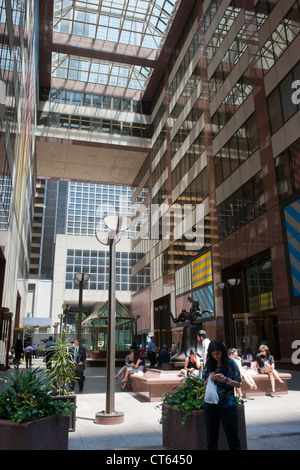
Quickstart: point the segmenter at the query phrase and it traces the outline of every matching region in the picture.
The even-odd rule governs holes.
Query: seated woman
[[[167,344],[164,344],[160,352],[157,357],[158,367],[161,368],[163,364],[168,364],[170,361],[170,355],[168,352],[168,348]]]
[[[192,375],[190,374],[198,375],[201,367],[199,358],[195,349],[191,349],[189,355],[185,360],[184,369],[180,372],[184,375]]]
[[[275,361],[273,356],[271,355],[267,346],[264,345],[259,348],[260,352],[256,355],[256,357],[259,367],[259,373],[262,374],[269,374],[272,389],[272,393],[275,393],[275,379],[279,381],[280,383],[284,383],[284,381],[280,379],[279,375],[275,369]]]
[[[116,380],[121,374],[121,380],[123,380],[127,369],[131,370],[131,364],[134,358],[134,351],[135,350],[131,349],[129,354],[125,356],[125,364],[116,375],[115,378]]]
[[[128,379],[132,373],[133,374],[143,373],[145,368],[145,360],[143,356],[141,355],[139,350],[135,350],[134,353],[133,360],[131,363],[130,367],[126,369],[124,377],[121,382],[121,389],[123,390],[126,388]]]
[[[238,350],[234,348],[230,348],[228,352],[228,357],[234,360],[238,366],[240,374],[243,380],[249,385],[251,389],[257,389],[256,383],[255,382],[251,375],[242,365],[240,357],[238,355]],[[237,388],[237,394],[241,395],[241,388]]]
[[[253,360],[252,351],[251,353],[251,348],[246,348],[245,352],[242,354],[241,358],[242,366],[252,367],[251,366],[251,364]]]

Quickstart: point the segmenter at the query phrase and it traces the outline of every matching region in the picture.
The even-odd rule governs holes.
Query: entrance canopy
[[[83,332],[86,344],[88,350],[98,351],[107,350],[107,324],[109,308],[108,300],[105,304],[95,309],[93,313],[82,322]],[[116,299],[116,310],[115,314],[116,322],[116,327],[115,344],[116,350],[122,351],[129,350],[132,344],[134,329],[134,324],[136,317],[132,316],[127,308]]]

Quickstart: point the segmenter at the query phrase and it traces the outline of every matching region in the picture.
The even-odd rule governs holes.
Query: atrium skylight
[[[102,85],[140,90],[144,89],[150,70],[149,68],[98,60],[87,58],[57,53],[52,53],[52,76],[58,78],[85,82]]]
[[[150,51],[158,50],[162,47],[176,9],[175,5],[179,4],[180,0],[87,0],[83,1],[71,0],[54,0],[54,16],[53,29],[54,33],[61,33],[73,37],[78,37],[91,39],[130,46],[139,49],[139,57],[148,58]],[[129,64],[112,62],[90,58],[69,56],[58,52],[52,54],[52,77],[83,81],[90,83],[140,90],[144,89],[152,71],[151,67],[146,67]]]

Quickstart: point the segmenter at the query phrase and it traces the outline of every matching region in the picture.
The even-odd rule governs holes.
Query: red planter
[[[163,412],[167,409],[166,417],[163,420],[163,448],[169,450],[207,450],[207,444],[204,410],[194,410],[183,425],[182,421],[184,414],[170,405],[162,405]],[[241,404],[238,408],[239,430],[239,434],[242,450],[247,450],[246,430],[244,408]],[[219,443],[218,448],[220,450],[229,450],[226,437],[222,425],[220,425]]]
[[[54,415],[49,417],[26,423],[14,423],[7,420],[0,420],[0,450],[68,450],[68,439],[69,417],[65,417],[61,415]]]

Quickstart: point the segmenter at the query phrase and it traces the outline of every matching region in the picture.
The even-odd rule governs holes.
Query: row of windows
[[[267,73],[274,64],[299,33],[300,29],[300,2],[297,0],[289,11],[276,28],[260,50],[263,70]]]
[[[212,0],[209,5],[204,15],[204,25],[205,31],[207,30],[211,23],[218,9],[222,2],[222,0]]]
[[[258,147],[258,141],[256,121],[255,112],[238,130],[214,157],[215,167],[215,174],[216,186],[218,186],[238,168]]]
[[[241,10],[240,2],[233,0],[230,4],[226,10],[214,32],[206,48],[206,53],[209,60],[211,60],[214,56],[220,47],[234,22]]]
[[[206,148],[205,143],[205,129],[203,128],[201,132],[187,151],[186,151],[178,164],[172,172],[172,188],[174,189],[179,182],[183,179],[187,172],[191,169],[194,164],[199,158]],[[206,193],[206,191],[203,192]]]
[[[276,132],[279,128],[299,110],[300,110],[300,102],[298,105],[293,103],[292,96],[295,90],[292,87],[293,82],[300,79],[300,61],[271,93],[267,99],[269,114],[269,118],[271,130],[272,134]]]
[[[250,75],[249,70],[243,74],[225,98],[222,103],[211,118],[212,132],[214,138],[221,130],[231,118],[250,94],[253,88],[251,84],[251,79]]]
[[[89,273],[90,277],[87,283],[86,289],[91,290],[108,290],[109,253],[104,251],[86,250],[76,250],[68,249],[67,252],[65,289],[75,289],[76,287],[73,281],[76,273]],[[130,253],[124,252],[116,252],[116,289],[123,291],[130,291],[130,275],[131,271],[130,264]]]
[[[143,103],[140,101],[124,98],[115,97],[98,95],[89,93],[83,93],[65,90],[51,89],[50,97],[50,101],[56,103],[69,104],[78,106],[79,105],[98,108],[107,109],[117,110],[121,111],[139,113],[145,113],[146,109],[143,109]]]
[[[247,47],[248,40],[247,33],[248,27],[245,23],[241,30],[237,35],[232,43],[229,47],[213,75],[210,80],[210,99],[212,99],[215,94],[224,81],[225,81],[245,51]]]
[[[151,126],[146,124],[123,122],[98,118],[81,116],[39,111],[38,114],[38,125],[46,127],[57,127],[71,129],[78,129],[88,131],[94,131],[102,133],[124,135],[136,137],[151,138]]]
[[[263,186],[262,173],[261,171],[251,179],[218,206],[218,222],[219,238],[221,239],[229,235],[260,215],[265,212],[265,200]]]
[[[294,193],[296,191],[300,189],[300,139],[298,139],[275,159],[275,165],[277,184],[278,195],[280,200],[282,200]]]
[[[198,122],[202,115],[204,111],[203,106],[203,100],[198,99],[192,108],[190,112],[179,128],[176,134],[171,142],[171,149],[172,159],[176,153],[184,142],[196,123]]]

